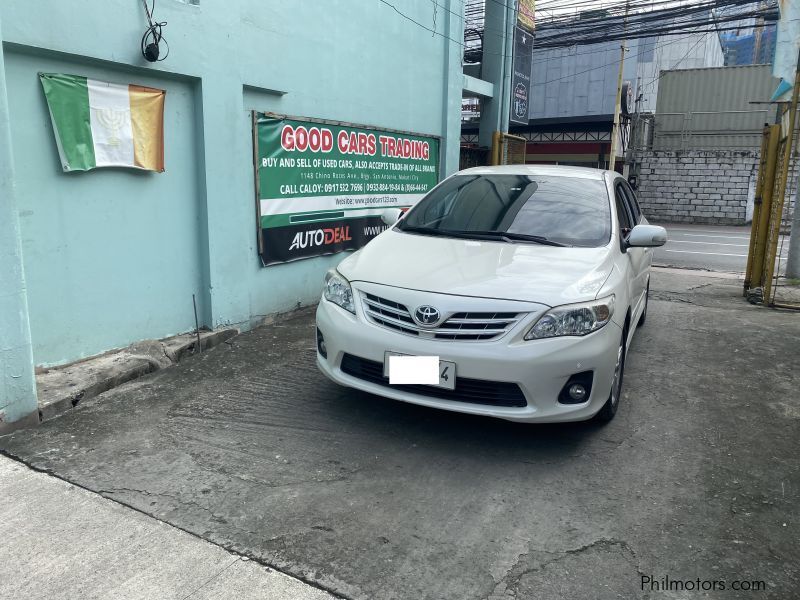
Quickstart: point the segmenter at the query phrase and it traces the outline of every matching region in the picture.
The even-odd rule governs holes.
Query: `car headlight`
[[[325,277],[324,298],[329,301],[337,305],[354,314],[355,312],[352,290],[350,283],[335,270],[333,269],[326,273]]]
[[[614,311],[614,294],[604,298],[589,302],[578,304],[560,306],[551,309],[541,316],[524,337],[525,340],[541,339],[562,336],[583,336],[602,328],[610,321]]]

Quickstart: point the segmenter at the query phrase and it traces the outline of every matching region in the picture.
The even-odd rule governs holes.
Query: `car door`
[[[646,291],[648,273],[651,260],[651,248],[631,247],[626,250],[631,266],[633,280],[632,290],[633,294],[633,315],[637,316],[640,309],[643,305],[644,295]],[[630,229],[641,222],[642,216],[638,204],[627,182],[620,178],[616,184],[616,190],[619,202],[625,209],[628,219]],[[630,232],[629,228],[626,235]]]

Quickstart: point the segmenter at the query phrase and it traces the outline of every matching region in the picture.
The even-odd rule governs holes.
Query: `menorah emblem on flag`
[[[164,168],[163,124],[165,91],[136,85],[123,85],[95,80],[73,75],[39,73],[50,112],[62,166],[65,171],[92,169],[98,167],[131,167],[162,172]]]
[[[121,110],[117,110],[110,108],[104,108],[95,110],[98,121],[106,130],[109,134],[108,140],[108,144],[112,146],[120,146],[120,141],[119,134],[122,126],[128,119],[128,111]]]

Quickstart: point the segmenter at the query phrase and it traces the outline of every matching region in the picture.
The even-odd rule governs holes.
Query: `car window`
[[[436,188],[414,206],[396,228],[401,230],[411,228],[435,229],[439,232],[494,232],[522,234],[547,238],[552,241],[573,246],[594,247],[605,245],[610,240],[611,224],[611,213],[606,185],[601,179],[580,178],[567,176],[506,174],[498,175],[465,175],[452,177]]]
[[[452,209],[453,203],[457,195],[457,190],[453,190],[453,191],[444,195],[439,203],[433,203],[426,206],[424,217],[426,221],[435,221],[440,220],[449,214]]]
[[[617,213],[621,231],[621,235],[624,239],[629,234],[632,227],[632,218],[626,197],[620,184],[615,185],[615,197]]]
[[[620,184],[627,198],[629,207],[633,218],[633,224],[635,225],[639,223],[641,218],[641,210],[636,197],[635,193],[628,183],[623,180]]]

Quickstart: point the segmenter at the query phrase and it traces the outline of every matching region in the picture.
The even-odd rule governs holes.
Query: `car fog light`
[[[581,404],[587,402],[591,394],[593,381],[593,371],[586,371],[572,374],[561,390],[558,397],[558,402],[562,404]]]
[[[317,347],[319,353],[323,358],[327,358],[327,350],[324,338],[320,330],[317,327],[316,331]]]
[[[584,386],[580,384],[574,384],[569,388],[568,393],[571,399],[577,402],[581,402],[585,399],[586,395],[586,390]]]

